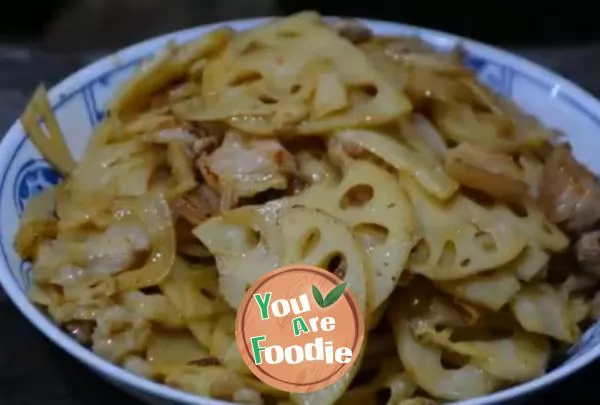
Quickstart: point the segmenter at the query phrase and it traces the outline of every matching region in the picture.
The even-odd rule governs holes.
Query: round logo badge
[[[253,373],[266,384],[283,391],[301,393],[317,391],[334,383],[347,372],[359,355],[364,337],[364,319],[356,300],[345,282],[326,270],[306,265],[291,265],[270,272],[262,277],[251,286],[238,310],[236,320],[236,341],[243,359]]]

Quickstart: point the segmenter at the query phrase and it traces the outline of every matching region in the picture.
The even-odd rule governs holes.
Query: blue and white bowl
[[[27,137],[20,123],[16,122],[10,129],[0,144],[0,282],[5,291],[19,309],[37,328],[57,345],[111,383],[150,403],[190,404],[215,405],[223,402],[195,396],[136,376],[104,360],[70,338],[28,300],[26,292],[30,282],[30,265],[22,262],[13,249],[13,240],[23,208],[29,199],[41,190],[60,181],[61,177],[41,156]],[[462,43],[466,50],[468,63],[485,83],[504,95],[511,98],[525,110],[541,119],[545,124],[563,132],[568,136],[576,156],[595,172],[600,173],[600,102],[569,81],[543,68],[507,52],[475,42],[440,32],[394,23],[364,20],[379,35],[417,34],[437,48],[449,50],[458,43]],[[49,92],[50,102],[74,155],[80,156],[93,128],[103,118],[103,108],[116,89],[133,74],[139,64],[163,49],[168,41],[184,42],[223,25],[228,25],[236,29],[246,29],[266,21],[266,19],[253,19],[214,24],[173,33],[132,46],[93,64],[68,77]],[[562,365],[540,378],[494,394],[462,402],[461,405],[478,405],[514,402],[537,390],[555,383],[600,357],[600,322],[587,330],[580,342],[571,349],[569,359]]]

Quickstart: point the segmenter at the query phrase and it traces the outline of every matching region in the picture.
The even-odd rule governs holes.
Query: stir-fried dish
[[[441,54],[417,38],[379,37],[355,21],[323,22],[317,13],[304,12],[241,32],[222,27],[186,44],[173,44],[133,76],[114,96],[79,162],[72,158],[42,87],[37,91],[22,118],[23,127],[43,154],[66,178],[61,184],[38,195],[27,207],[14,243],[19,256],[33,264],[30,298],[76,339],[101,356],[138,375],[199,395],[250,404],[431,404],[481,396],[539,377],[560,361],[600,310],[600,299],[594,297],[600,278],[600,189],[596,177],[575,159],[560,135],[482,85],[462,61],[462,50]],[[349,377],[315,395],[282,393],[260,382],[247,369],[236,346],[234,332],[235,311],[252,281],[280,266],[299,262],[326,268],[344,279],[362,307],[369,331],[363,354]],[[303,222],[287,220],[301,212]]]

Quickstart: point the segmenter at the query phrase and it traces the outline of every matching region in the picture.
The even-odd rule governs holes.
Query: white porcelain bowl
[[[28,301],[26,293],[30,280],[30,266],[20,260],[13,250],[13,240],[23,208],[31,196],[44,188],[60,181],[60,177],[40,155],[25,134],[19,122],[15,122],[0,144],[0,251],[0,283],[17,307],[37,328],[57,345],[82,362],[103,378],[149,403],[191,404],[216,405],[224,402],[194,396],[139,377],[109,363],[77,343],[64,333],[48,318]],[[511,98],[546,124],[567,133],[577,157],[596,172],[600,174],[600,102],[572,83],[545,69],[502,50],[439,32],[393,23],[364,20],[376,33],[385,35],[416,34],[439,49],[449,49],[461,41],[466,48],[468,64],[478,72],[480,78],[497,91]],[[178,42],[189,40],[221,25],[228,25],[238,29],[245,29],[266,21],[266,18],[221,23],[190,29],[167,35],[135,45],[103,59],[68,77],[50,91],[50,101],[74,155],[79,157],[93,128],[102,117],[103,106],[123,81],[128,79],[141,62],[164,48],[167,41],[173,39]],[[522,398],[536,390],[554,383],[600,357],[600,322],[589,329],[578,344],[571,349],[569,359],[562,366],[535,380],[494,394],[462,402],[463,405],[480,405],[514,401]]]

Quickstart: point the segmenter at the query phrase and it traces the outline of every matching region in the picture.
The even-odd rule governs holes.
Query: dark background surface
[[[483,41],[498,44],[557,44],[580,43],[600,39],[600,28],[596,16],[584,10],[594,3],[585,3],[580,0],[565,1],[549,0],[494,0],[490,1],[472,0],[463,0],[445,1],[441,0],[395,1],[376,0],[362,1],[320,0],[278,0],[283,12],[287,13],[305,9],[314,9],[330,15],[339,15],[356,16],[368,18],[401,20],[407,23],[452,32],[460,35],[477,38]]]
[[[482,1],[473,0],[398,2],[389,1],[343,2],[336,0],[282,0],[277,3],[272,0],[49,0],[34,3],[23,0],[11,4],[11,9],[0,12],[0,135],[18,117],[32,89],[41,81],[51,85],[99,57],[122,47],[146,38],[182,28],[229,19],[270,15],[310,8],[329,14],[357,15],[416,24],[449,31],[501,44],[518,53],[558,71],[598,96],[600,92],[600,25],[595,20],[598,16],[590,8],[594,3],[526,0]],[[112,402],[137,405],[136,401],[116,390],[46,340],[17,311],[0,290],[0,405],[106,405]],[[549,389],[536,394],[525,402],[529,404],[597,404],[596,394],[600,373],[600,364],[596,364]]]

